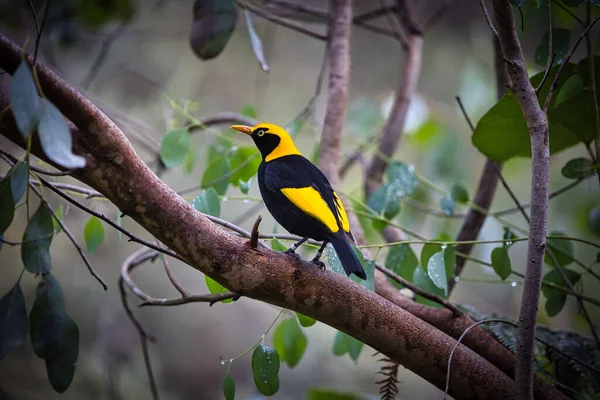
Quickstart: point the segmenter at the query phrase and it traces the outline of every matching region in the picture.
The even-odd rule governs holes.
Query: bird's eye
[[[257,132],[257,135],[260,137],[264,136],[265,132],[265,130],[261,129],[260,128]]]

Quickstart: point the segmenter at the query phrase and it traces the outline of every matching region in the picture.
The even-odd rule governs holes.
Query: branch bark
[[[192,266],[236,293],[308,315],[360,340],[439,387],[444,387],[448,355],[456,341],[372,292],[341,275],[322,271],[310,263],[297,261],[285,255],[261,248],[250,249],[248,242],[226,232],[201,215],[164,183],[143,163],[119,128],[88,100],[55,74],[38,64],[36,68],[45,94],[77,127],[73,132],[73,151],[86,158],[87,166],[72,175],[101,193],[164,244],[175,251]],[[477,354],[461,345],[455,354],[452,365],[450,394],[464,399],[514,396],[514,384],[510,378]],[[5,37],[0,36],[0,68],[12,74],[21,60],[21,49]],[[0,123],[0,132],[14,142],[24,145],[9,113]],[[5,84],[0,91],[0,108],[4,109],[8,104],[8,89]],[[36,155],[45,159],[38,142],[32,148]]]
[[[341,136],[348,99],[348,94],[350,67],[350,35],[352,20],[352,0],[330,0],[329,7],[328,46],[329,74],[328,97],[326,112],[320,143],[319,165],[322,171],[335,187],[339,182],[338,167],[340,163],[341,145]]]
[[[403,131],[410,102],[416,90],[421,70],[423,39],[422,35],[411,30],[407,38],[406,54],[406,58],[402,67],[401,76],[396,92],[393,106],[390,115],[383,129],[381,138],[378,148],[378,152],[372,160],[367,170],[365,185],[365,193],[367,199],[381,183],[384,172],[387,165],[387,160],[392,157],[398,145]],[[385,157],[380,157],[381,153]]]
[[[531,209],[531,219],[527,257],[527,267],[521,304],[517,337],[517,361],[515,375],[516,399],[533,399],[533,363],[536,322],[541,284],[543,261],[546,245],[547,215],[549,188],[549,144],[547,116],[540,106],[534,89],[529,80],[522,50],[518,37],[511,5],[508,0],[494,0],[493,5],[497,23],[497,29],[502,50],[512,82],[511,89],[515,94],[523,113],[530,134],[532,154]]]

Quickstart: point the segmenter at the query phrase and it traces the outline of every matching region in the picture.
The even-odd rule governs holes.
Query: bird
[[[252,138],[262,157],[257,174],[258,186],[266,208],[278,223],[289,232],[302,238],[283,252],[297,259],[301,259],[295,250],[310,238],[323,243],[311,261],[324,270],[326,266],[320,259],[328,243],[331,243],[339,258],[347,276],[353,273],[362,279],[367,280],[366,274],[350,243],[354,241],[346,211],[340,199],[321,170],[301,154],[289,133],[283,128],[274,124],[263,122],[252,127],[244,125],[232,125],[231,129],[247,134]]]

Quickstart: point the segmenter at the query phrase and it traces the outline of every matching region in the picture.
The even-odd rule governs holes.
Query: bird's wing
[[[297,207],[303,212],[314,217],[324,224],[332,233],[338,232],[341,227],[346,232],[350,231],[348,218],[341,201],[321,171],[306,159],[295,158],[295,162],[283,162],[272,164],[273,170],[267,174],[266,184],[269,190],[280,191]]]

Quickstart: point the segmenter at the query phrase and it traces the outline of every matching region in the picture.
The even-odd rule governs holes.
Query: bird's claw
[[[301,256],[298,254],[292,249],[288,249],[283,252],[284,253],[291,256],[295,259],[299,261],[301,260]]]
[[[325,265],[322,261],[313,259],[312,262],[313,263],[317,265],[322,271],[324,271],[326,270],[326,266]]]

